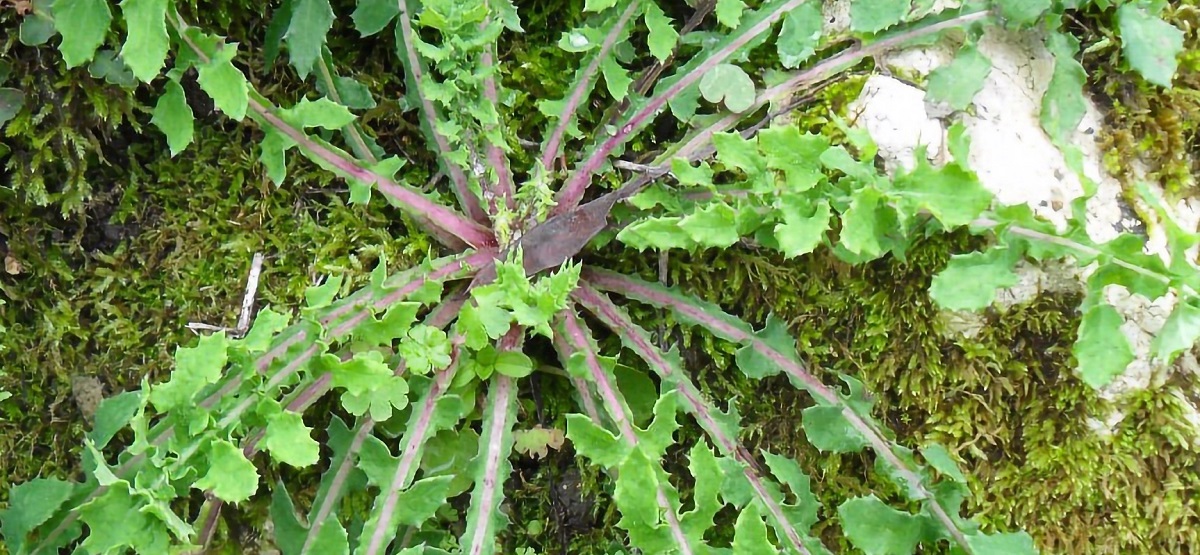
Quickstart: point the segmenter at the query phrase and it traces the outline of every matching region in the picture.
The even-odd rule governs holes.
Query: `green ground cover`
[[[136,132],[150,121],[146,101],[81,69],[66,71],[52,48],[20,45],[16,4],[0,1],[0,54],[11,67],[5,85],[32,91],[34,102],[2,131],[0,158],[8,173],[0,182],[0,255],[7,265],[0,277],[0,389],[14,394],[0,408],[0,484],[19,483],[38,476],[74,477],[87,421],[86,384],[99,383],[107,395],[167,377],[174,347],[195,340],[186,323],[234,324],[252,253],[263,252],[267,260],[259,291],[259,306],[293,307],[316,278],[334,273],[361,282],[382,254],[398,269],[420,259],[431,246],[393,210],[346,206],[344,184],[302,162],[295,162],[287,185],[270,185],[257,161],[255,132],[235,129],[209,110],[188,153],[172,159],[158,136]],[[967,469],[976,504],[967,510],[1001,529],[1026,529],[1047,553],[1068,552],[1086,544],[1092,553],[1200,552],[1200,455],[1174,389],[1195,390],[1195,384],[1173,383],[1135,395],[1111,437],[1097,436],[1086,420],[1109,408],[1070,371],[1079,300],[1046,295],[1005,312],[987,314],[988,326],[971,340],[949,334],[927,294],[930,277],[973,240],[963,234],[921,243],[905,261],[889,259],[854,268],[820,253],[788,261],[743,247],[718,254],[670,257],[666,280],[761,323],[769,311],[786,318],[812,366],[857,376],[879,395],[879,416],[907,442],[931,439],[956,448]],[[890,488],[859,455],[817,455],[799,427],[800,394],[779,379],[751,382],[732,369],[732,346],[682,328],[652,309],[634,313],[642,325],[679,344],[712,399],[736,399],[744,419],[746,444],[793,456],[824,485],[820,490],[827,514],[841,497]],[[576,464],[570,449],[518,459],[509,502],[511,547],[585,554],[615,541],[614,513],[595,470]],[[1181,65],[1180,87],[1162,104],[1150,88],[1123,86],[1115,74],[1095,73],[1095,90],[1111,103],[1114,142],[1162,161],[1160,175],[1180,194],[1191,194],[1190,170],[1179,165],[1195,151],[1197,67],[1193,59]],[[527,2],[522,8],[532,32],[508,47],[522,65],[504,78],[518,91],[560,90],[564,85],[555,30],[569,27],[557,2]],[[253,46],[265,30],[258,4],[228,0],[195,15]],[[364,117],[389,149],[417,153],[420,134],[400,106],[384,104]],[[521,391],[522,409],[550,427],[562,428],[565,386],[548,377],[538,391]],[[267,499],[255,499],[242,520],[227,520],[223,546],[232,553],[252,539],[266,512]],[[364,48],[356,66],[373,89],[395,87],[398,73],[383,53]],[[828,89],[805,117],[814,128],[856,90],[853,81]],[[658,280],[657,259],[626,257],[609,265]],[[1111,21],[1100,14],[1080,27],[1086,43],[1102,40]],[[1189,1],[1171,12],[1196,44],[1195,11]],[[432,165],[417,158],[405,168],[409,182],[424,183],[432,177]],[[821,530],[828,546],[838,547],[836,530]],[[1122,135],[1163,137],[1162,142],[1132,141]],[[515,120],[508,125],[533,130],[537,122]],[[335,40],[354,40],[344,28]]]

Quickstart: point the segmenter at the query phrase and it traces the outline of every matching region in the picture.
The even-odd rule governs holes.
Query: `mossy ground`
[[[3,296],[0,387],[15,394],[0,410],[0,483],[18,483],[37,476],[74,477],[86,423],[71,398],[72,376],[96,375],[110,393],[166,378],[174,348],[194,340],[184,324],[193,321],[233,325],[252,252],[267,254],[258,306],[295,307],[304,287],[327,273],[361,279],[382,253],[398,268],[423,256],[430,243],[379,201],[366,208],[346,206],[341,184],[296,162],[285,186],[268,185],[255,158],[256,132],[201,113],[196,145],[174,160],[146,122],[145,101],[91,79],[82,71],[66,72],[50,49],[28,49],[9,42],[6,51],[27,68],[22,81],[60,101],[6,136],[11,163],[46,179],[51,206],[37,207],[15,174],[0,189],[0,253],[20,262],[20,272],[0,275]],[[1106,414],[1106,407],[1070,370],[1078,299],[1047,296],[987,317],[990,325],[971,340],[948,335],[926,293],[930,278],[950,256],[974,246],[972,238],[959,234],[921,242],[904,261],[891,259],[851,268],[822,253],[787,262],[749,249],[669,257],[668,281],[760,324],[771,311],[789,322],[807,362],[833,384],[836,371],[859,377],[878,395],[878,414],[909,446],[935,440],[953,449],[965,464],[975,496],[967,509],[992,527],[1029,530],[1046,552],[1143,553],[1200,551],[1200,463],[1175,398],[1159,390],[1140,393],[1110,438],[1095,435],[1085,419]],[[795,456],[813,477],[824,507],[820,532],[830,547],[841,547],[834,510],[845,497],[872,490],[897,497],[866,455],[820,455],[804,441],[799,414],[811,401],[780,378],[751,382],[731,369],[732,346],[680,327],[657,311],[633,308],[642,325],[680,344],[695,378],[715,400],[736,402],[743,417],[747,445]],[[518,456],[510,485],[508,545],[546,552],[602,553],[619,538],[605,478],[594,468],[577,466],[568,449],[541,462]],[[564,85],[561,54],[531,39],[503,53],[521,64],[507,77],[519,84],[518,113],[531,113],[531,101]],[[544,377],[537,392],[522,390],[522,419],[559,426],[572,404],[560,379]],[[385,103],[366,118],[377,129],[396,129],[380,143],[421,156],[411,121]],[[358,52],[376,91],[396,86],[386,50]],[[596,260],[657,280],[657,258],[606,252]],[[555,40],[548,3],[531,2],[525,10],[538,41]],[[428,180],[431,165],[418,157],[406,170],[414,183]],[[253,48],[265,22],[229,31]],[[207,13],[217,23],[239,20],[237,3]],[[716,535],[729,534],[733,515],[722,513]],[[555,493],[579,478],[579,498]],[[699,435],[690,424],[679,433],[686,445]],[[284,97],[304,89],[282,77]],[[536,121],[510,121],[528,137]],[[261,516],[263,503],[247,506],[251,523]],[[668,464],[683,469],[681,452],[672,452]],[[833,90],[824,100],[837,104],[846,91]],[[0,26],[13,29],[11,12],[2,12]],[[78,195],[79,209],[59,212]],[[49,158],[38,148],[70,152]],[[819,113],[804,121],[820,126]]]

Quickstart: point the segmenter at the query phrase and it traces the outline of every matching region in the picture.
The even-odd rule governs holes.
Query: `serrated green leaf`
[[[1117,10],[1117,18],[1123,52],[1131,67],[1144,77],[1148,82],[1170,89],[1178,64],[1177,58],[1184,48],[1184,33],[1174,26],[1148,13],[1135,3],[1124,3]]]
[[[635,195],[629,199],[629,203],[640,210],[649,210],[662,205],[667,211],[682,211],[682,205],[679,199],[680,195],[675,191],[661,184],[655,184],[648,187],[641,192]],[[684,162],[681,167],[689,168],[685,171],[695,171]],[[711,178],[711,170],[709,174]]]
[[[260,161],[266,169],[268,178],[277,185],[281,185],[286,175],[286,151],[295,145],[294,141],[272,128],[267,128],[263,139],[260,143]],[[353,195],[353,181],[351,185]]]
[[[369,484],[378,487],[386,487],[396,471],[399,459],[392,455],[389,447],[383,441],[372,435],[367,435],[359,450],[357,464],[367,478]]]
[[[1086,82],[1086,73],[1082,66],[1075,58],[1079,45],[1078,40],[1064,33],[1054,31],[1046,38],[1047,46],[1055,59],[1054,68],[1050,82],[1042,99],[1040,119],[1043,128],[1053,140],[1059,143],[1066,143],[1074,132],[1086,111],[1086,101],[1082,92]]]
[[[975,555],[1036,555],[1038,551],[1031,537],[1025,532],[1012,533],[988,534],[978,533],[966,535],[967,543]]]
[[[302,99],[294,106],[281,112],[284,119],[302,128],[319,127],[331,130],[338,129],[353,122],[356,117],[344,106],[336,103],[325,96],[316,100]]]
[[[22,553],[29,532],[49,519],[70,496],[76,484],[49,478],[37,478],[12,487],[9,491],[8,508],[0,511],[0,528],[9,549],[14,553]]]
[[[867,438],[857,429],[850,422],[843,413],[842,407],[837,405],[818,406],[810,407],[802,411],[802,424],[809,442],[820,451],[837,453],[856,452],[860,450],[868,444]]]
[[[839,396],[850,409],[857,414],[865,418],[870,415],[874,405],[874,400],[866,388],[865,384],[852,376],[838,372],[838,378],[847,385],[848,393],[839,392]]]
[[[316,61],[320,56],[329,31],[335,18],[328,0],[296,0],[288,31],[285,36],[291,62],[301,79],[306,79]]]
[[[875,257],[883,253],[883,248],[880,243],[880,236],[883,231],[878,227],[880,204],[883,195],[876,189],[872,187],[867,187],[855,192],[849,207],[842,216],[842,226],[839,243],[850,252],[868,257]]]
[[[724,480],[723,470],[707,442],[698,441],[689,452],[689,471],[693,478],[695,485],[692,494],[693,509],[680,516],[681,527],[687,534],[699,536],[714,526],[715,516],[725,504],[719,499],[720,489]]]
[[[302,468],[315,464],[319,459],[320,446],[311,436],[312,429],[304,425],[302,414],[286,411],[282,411],[268,421],[263,441],[264,447],[277,462],[285,463],[297,468]]]
[[[775,226],[774,234],[786,259],[812,252],[822,241],[830,225],[832,214],[828,201],[822,199],[807,207],[799,197],[792,195],[782,195],[780,209],[785,222]]]
[[[373,35],[384,29],[399,13],[399,3],[395,0],[359,0],[354,11],[351,16],[354,26],[359,32],[362,37]]]
[[[915,169],[897,176],[894,182],[896,189],[891,195],[901,199],[905,206],[913,206],[913,211],[926,210],[942,223],[945,228],[950,229],[968,224],[991,205],[992,194],[980,184],[975,174],[954,163],[938,168],[932,167],[925,158],[923,149],[918,149]]]
[[[121,57],[136,77],[143,82],[149,82],[158,76],[165,62],[168,50],[168,38],[165,21],[167,0],[122,0],[120,5],[127,25],[128,36],[121,50]]]
[[[473,303],[463,307],[456,325],[457,332],[463,336],[467,347],[474,350],[483,349],[492,339],[497,339],[507,332],[512,322],[512,315],[502,308],[494,305]]]
[[[172,158],[186,148],[193,141],[194,125],[193,113],[187,102],[184,91],[179,83],[174,80],[169,80],[166,85],[164,93],[159,99],[153,112],[151,123],[160,129],[166,136]]]
[[[862,183],[868,185],[876,182],[876,171],[872,165],[864,161],[856,160],[843,145],[834,145],[820,154],[820,161],[825,167],[837,170]]]
[[[690,86],[686,87],[677,94],[668,99],[668,106],[673,116],[677,119],[684,122],[690,121],[695,117],[699,104],[700,93],[698,85],[695,84]]]
[[[278,313],[268,307],[258,312],[247,334],[236,343],[249,352],[253,353],[265,351],[270,345],[275,335],[288,325],[290,318],[287,314]]]
[[[211,490],[213,495],[226,502],[236,504],[247,499],[258,490],[258,475],[254,466],[243,454],[242,450],[228,441],[222,440],[213,440],[208,449],[209,468],[206,474],[193,485],[196,489]]]
[[[714,12],[719,23],[728,28],[737,28],[741,20],[743,12],[747,7],[742,0],[717,0]]]
[[[738,66],[731,64],[720,64],[708,71],[701,79],[699,85],[701,94],[707,101],[718,104],[723,103],[728,110],[735,113],[747,110],[754,102],[756,98],[755,85],[748,75]]]
[[[584,12],[598,12],[610,8],[616,4],[616,0],[585,0],[584,7]]]
[[[394,304],[388,308],[380,320],[372,317],[357,326],[352,332],[352,336],[355,340],[366,343],[372,346],[390,346],[397,339],[405,336],[415,321],[417,314],[421,307],[420,303],[412,302],[402,302]]]
[[[1079,364],[1081,377],[1087,385],[1098,388],[1108,384],[1116,377],[1122,374],[1135,357],[1127,339],[1120,329],[1124,321],[1120,314],[1111,306],[1097,303],[1084,313],[1079,327],[1078,338],[1072,350]]]
[[[103,42],[109,28],[112,17],[107,0],[55,0],[53,7],[55,29],[63,36],[59,49],[68,68],[77,67],[91,60],[96,50]]]
[[[933,100],[945,103],[955,110],[965,110],[971,103],[976,94],[981,90],[992,66],[991,61],[978,50],[974,44],[967,44],[960,49],[955,58],[950,64],[937,68],[929,75],[926,94]]]
[[[681,185],[702,186],[712,185],[713,171],[706,161],[701,161],[699,166],[693,166],[686,158],[674,158],[672,162],[672,173]],[[644,201],[634,203],[639,209],[648,209],[655,206]],[[637,199],[648,193],[652,189],[647,189],[633,198]]]
[[[794,499],[793,504],[784,503],[781,494],[779,499],[788,522],[798,530],[807,530],[818,521],[818,512],[821,508],[821,504],[812,491],[810,478],[793,459],[787,457],[774,454],[764,450],[762,454],[769,469],[778,481],[788,486]]]
[[[369,88],[364,84],[350,77],[339,76],[335,78],[335,88],[341,104],[350,109],[367,110],[374,108],[377,104],[372,95]]]
[[[629,407],[632,414],[632,420],[639,426],[645,425],[651,418],[654,406],[659,396],[658,388],[646,372],[638,370],[628,366],[617,364],[615,359],[600,356],[601,364],[614,375],[618,388]]]
[[[421,467],[426,476],[448,475],[453,477],[448,493],[451,498],[468,490],[473,483],[472,476],[461,471],[478,453],[479,435],[472,429],[463,430],[448,430],[438,433],[427,441],[421,463]]]
[[[1000,0],[998,3],[1001,16],[1009,23],[1018,26],[1026,26],[1036,21],[1044,12],[1050,8],[1053,2],[1052,0]]]
[[[814,54],[821,37],[823,29],[823,19],[820,6],[817,2],[806,2],[786,15],[776,42],[777,51],[781,64],[788,69],[796,68]]]
[[[453,476],[436,476],[422,479],[414,483],[406,490],[397,496],[395,519],[398,524],[413,526],[419,526],[431,517],[446,501],[446,493]]]
[[[381,160],[369,168],[372,174],[379,175],[393,180],[396,174],[404,165],[404,158],[393,156]],[[349,200],[350,204],[365,204],[369,202],[374,182],[369,183],[355,179],[349,179],[350,195]],[[421,300],[421,296],[425,292],[423,288],[408,297],[415,300]]]
[[[808,133],[801,134],[795,126],[778,126],[763,130],[758,134],[759,146],[765,156],[768,168],[784,172],[785,178],[783,191],[797,193],[806,191],[811,189],[824,179],[823,169],[820,157],[830,146],[829,139],[821,135]]]
[[[160,412],[190,405],[193,398],[204,386],[217,382],[227,361],[229,342],[222,331],[213,335],[201,337],[196,346],[188,348],[177,348],[175,358],[175,367],[168,382],[153,387],[150,391],[150,400]]]
[[[774,555],[780,552],[771,543],[767,536],[767,529],[756,503],[752,503],[741,510],[735,522],[732,549],[733,555]]]
[[[933,443],[924,447],[921,451],[924,458],[930,465],[943,475],[948,477],[959,483],[966,484],[966,478],[959,467],[958,463],[954,459],[948,450],[940,444]]]
[[[328,277],[323,284],[319,286],[311,286],[305,289],[304,294],[307,308],[312,309],[319,309],[330,305],[340,289],[343,279],[342,275]]]
[[[283,39],[290,24],[294,6],[293,0],[283,0],[278,8],[274,10],[266,29],[262,47],[264,62],[269,67],[273,67],[277,59]]]
[[[662,217],[642,220],[624,228],[618,233],[616,238],[623,243],[640,251],[650,247],[664,250],[675,248],[690,248],[695,245],[689,234],[679,227],[680,217]]]
[[[755,142],[746,139],[736,132],[713,133],[712,140],[717,153],[717,160],[728,167],[742,170],[752,182],[763,176],[767,169],[766,159],[759,152]]]
[[[654,417],[650,425],[639,436],[639,448],[648,457],[663,456],[668,448],[674,444],[674,435],[679,426],[677,418],[678,406],[678,394],[664,387],[664,393],[656,402],[653,410]],[[681,368],[681,362],[676,352],[672,351],[666,353],[668,360],[673,360],[673,368]],[[731,411],[736,411],[731,400]]]
[[[1101,248],[1114,259],[1123,261],[1127,264],[1103,263],[1087,278],[1087,291],[1098,292],[1108,285],[1115,284],[1153,300],[1164,296],[1169,290],[1169,285],[1159,277],[1170,273],[1159,256],[1145,253],[1145,239],[1132,233],[1125,233],[1103,244]]]
[[[1171,363],[1179,353],[1191,348],[1200,337],[1200,309],[1191,302],[1184,301],[1178,304],[1167,319],[1162,328],[1152,342],[1155,357],[1166,363]]]
[[[933,278],[929,292],[932,299],[941,307],[948,310],[978,310],[991,305],[995,298],[996,290],[1016,285],[1018,278],[1013,269],[1017,261],[1016,252],[1009,249],[996,247],[984,252],[977,252],[964,255],[953,255],[947,267]]]
[[[873,495],[848,500],[838,507],[838,513],[842,522],[842,527],[848,539],[857,547],[869,555],[911,555],[923,537],[924,519],[912,514],[896,510],[886,505]]]
[[[571,441],[576,451],[582,456],[605,468],[616,468],[624,458],[629,449],[627,445],[610,432],[598,426],[587,416],[578,414],[569,414],[565,416],[567,421],[566,434]]]
[[[679,227],[697,244],[704,247],[713,247],[724,248],[732,245],[739,240],[735,223],[736,214],[727,204],[715,202],[707,205],[684,217],[679,223]]]
[[[301,552],[308,529],[298,519],[293,502],[282,481],[277,481],[272,491],[272,499],[269,511],[273,526],[276,545],[284,555],[297,555]]]
[[[911,0],[852,0],[850,6],[851,30],[858,33],[876,33],[891,27],[901,22],[910,9]]]
[[[353,395],[360,396],[385,383],[393,374],[392,370],[383,362],[383,354],[377,351],[357,352],[349,361],[341,362],[336,355],[328,354],[322,355],[321,362],[331,368],[332,375],[331,386],[343,388]]]
[[[657,528],[659,524],[659,509],[653,494],[659,486],[655,473],[654,463],[641,449],[633,448],[619,466],[619,473],[614,490],[613,497],[621,512],[620,526],[634,534],[633,528],[640,527]]]
[[[349,540],[347,532],[340,521],[336,516],[331,516],[326,519],[310,546],[309,553],[336,555],[349,555]]]
[[[439,329],[424,325],[418,325],[409,330],[406,340],[402,341],[398,350],[399,354],[404,358],[408,371],[418,374],[426,374],[433,370],[439,370],[448,366],[451,361],[450,353],[452,347],[445,332]]]
[[[140,390],[123,392],[105,399],[101,402],[94,415],[94,427],[87,437],[95,444],[97,449],[103,449],[117,432],[126,426],[143,405],[144,395]]]
[[[244,118],[248,104],[248,94],[249,86],[244,74],[231,63],[237,52],[238,43],[229,43],[224,45],[206,62],[198,65],[198,82],[203,90],[213,99],[215,106],[232,119],[240,121]]]
[[[79,507],[80,520],[88,526],[89,534],[78,548],[85,553],[125,552],[130,548],[139,553],[166,553],[170,540],[167,530],[163,523],[144,512],[145,503],[140,496],[136,496],[130,491],[128,482],[120,481],[109,486],[103,494]]]
[[[538,459],[546,458],[550,449],[560,449],[565,438],[564,432],[556,428],[544,428],[538,425],[530,429],[524,430],[514,430],[513,435],[513,450],[518,453]]]
[[[745,343],[736,353],[736,362],[740,371],[748,377],[755,379],[760,379],[778,374],[782,369],[764,350],[773,351],[781,354],[785,357],[793,357],[796,349],[795,341],[784,322],[780,320],[772,313],[768,317],[763,329],[753,333],[753,337]]]
[[[606,88],[612,98],[617,101],[624,100],[628,92],[628,89],[633,80],[628,73],[618,62],[615,57],[610,56],[604,58],[600,65],[601,72],[604,78]]]
[[[673,51],[679,39],[679,34],[674,28],[671,20],[655,2],[647,2],[644,9],[644,20],[648,31],[647,44],[652,55],[659,61],[665,60]]]

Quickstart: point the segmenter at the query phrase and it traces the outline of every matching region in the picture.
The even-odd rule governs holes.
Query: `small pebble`
[[[76,404],[86,421],[91,422],[98,407],[103,398],[103,387],[99,380],[92,376],[82,375],[77,375],[72,377],[71,384],[73,397]]]

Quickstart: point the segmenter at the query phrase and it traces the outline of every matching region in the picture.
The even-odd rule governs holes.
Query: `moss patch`
[[[1101,138],[1106,168],[1125,183],[1136,177],[1131,161],[1138,160],[1148,164],[1146,179],[1160,183],[1172,196],[1190,196],[1196,193],[1196,175],[1200,168],[1200,75],[1200,5],[1194,0],[1167,3],[1162,15],[1164,19],[1184,32],[1184,50],[1179,59],[1178,71],[1172,89],[1165,89],[1148,83],[1128,69],[1122,57],[1114,7],[1104,10],[1094,7],[1084,12],[1075,20],[1084,50],[1082,61],[1088,72],[1093,94],[1101,105],[1106,125]]]

